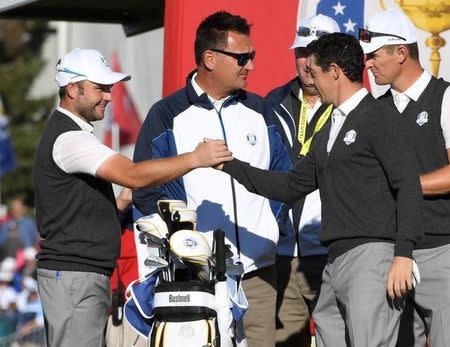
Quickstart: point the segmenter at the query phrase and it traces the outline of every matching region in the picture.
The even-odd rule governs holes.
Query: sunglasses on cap
[[[216,52],[232,57],[237,60],[237,61],[238,66],[245,66],[249,60],[254,60],[255,58],[256,52],[254,51],[246,53],[235,53],[217,49],[211,49],[211,51]]]
[[[406,39],[400,36],[392,34],[383,33],[370,31],[366,29],[360,28],[358,30],[358,36],[359,40],[365,43],[370,43],[372,38],[375,37],[381,37],[388,36],[397,38],[406,41]]]
[[[86,77],[85,75],[75,71],[69,69],[61,66],[60,64],[60,60],[59,60],[56,66],[56,70],[59,72],[62,72],[75,75],[75,76]]]
[[[323,30],[312,29],[308,27],[299,27],[297,31],[297,35],[301,37],[308,37],[314,35],[318,37],[324,36],[325,35],[330,34],[330,32]]]

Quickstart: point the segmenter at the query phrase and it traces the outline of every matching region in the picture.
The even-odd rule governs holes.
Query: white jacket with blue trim
[[[198,96],[191,84],[192,73],[187,77],[187,86],[155,104],[150,110],[140,132],[135,148],[134,161],[168,157],[194,150],[202,138],[225,139],[234,156],[259,168],[280,171],[285,171],[291,168],[288,151],[284,145],[272,116],[267,113],[263,99],[257,95],[241,90],[226,101],[218,113],[205,94]],[[188,207],[197,211],[197,230],[205,232],[220,228],[225,231],[227,243],[232,245],[233,253],[237,253],[236,246],[239,244],[241,258],[246,272],[274,264],[276,255],[276,246],[280,232],[292,232],[292,225],[287,215],[287,209],[284,204],[264,198],[249,192],[235,180],[235,193],[233,198],[232,179],[225,173],[209,168],[201,168],[192,171],[183,177],[154,189],[144,189],[133,193],[134,205],[145,215],[155,213],[157,199],[179,199],[187,202]],[[236,219],[238,228],[236,233]]]

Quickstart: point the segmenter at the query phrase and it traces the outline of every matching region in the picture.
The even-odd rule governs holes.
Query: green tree
[[[4,104],[5,112],[8,117],[12,143],[15,152],[17,163],[16,169],[1,178],[1,186],[2,202],[18,194],[25,194],[29,203],[33,203],[34,191],[32,183],[32,172],[35,149],[38,140],[46,121],[46,117],[54,106],[55,102],[55,95],[46,98],[32,99],[28,97],[32,82],[39,74],[45,65],[41,55],[42,46],[49,31],[48,23],[44,21],[36,21],[0,20],[0,94]]]

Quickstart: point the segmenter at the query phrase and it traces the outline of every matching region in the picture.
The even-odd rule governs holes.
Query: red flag
[[[124,82],[117,82],[112,89],[112,112],[105,129],[104,140],[104,144],[112,148],[115,141],[114,141],[113,137],[115,127],[118,128],[118,133],[119,139],[118,143],[119,147],[126,145],[135,143],[141,126],[141,121],[133,102],[128,93]],[[116,51],[112,57],[112,71],[121,72],[118,55]]]

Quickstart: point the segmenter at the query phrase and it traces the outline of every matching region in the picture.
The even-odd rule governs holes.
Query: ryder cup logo
[[[101,58],[101,63],[107,67],[110,67],[109,64],[103,56]]]
[[[185,246],[191,248],[195,248],[199,245],[198,244],[197,240],[196,240],[192,238],[187,238],[183,240],[184,247]]]
[[[345,134],[344,141],[346,145],[350,145],[351,143],[355,142],[357,133],[356,132],[356,131],[352,129]]]
[[[248,143],[252,145],[253,147],[256,144],[257,140],[256,135],[252,133],[248,133],[250,134],[247,134],[246,138]]]
[[[426,111],[422,111],[418,116],[416,122],[419,126],[421,126],[426,123],[428,122],[428,113]]]

